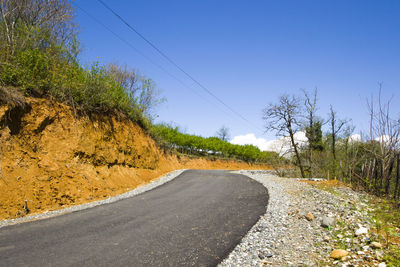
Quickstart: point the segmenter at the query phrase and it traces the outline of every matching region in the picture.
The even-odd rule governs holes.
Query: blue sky
[[[188,0],[104,1],[180,66],[251,123],[247,123],[220,104],[173,66],[95,0],[74,0],[78,5],[126,40],[148,57],[188,86],[184,86],[154,65],[77,8],[77,22],[80,27],[80,39],[84,48],[80,57],[82,65],[92,62],[127,64],[154,80],[168,101],[157,109],[158,121],[173,122],[188,132],[204,136],[211,136],[223,125],[230,128],[232,137],[252,133],[258,138],[274,139],[273,133],[263,134],[262,109],[284,93],[301,94],[300,89],[312,90],[317,86],[319,95],[319,115],[326,119],[330,103],[342,118],[352,118],[357,132],[368,130],[368,118],[365,99],[372,94],[378,96],[378,82],[383,82],[383,97],[393,96],[392,112],[397,117],[400,113],[400,1],[278,1]]]

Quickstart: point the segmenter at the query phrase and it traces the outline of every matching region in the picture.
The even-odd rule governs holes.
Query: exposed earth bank
[[[123,116],[77,116],[73,108],[47,99],[27,98],[18,104],[0,104],[0,219],[9,219],[56,209],[101,199],[120,194],[152,181],[166,173],[176,169],[269,169],[264,165],[258,165],[222,160],[209,160],[179,156],[165,152],[157,146],[153,139],[137,125]]]

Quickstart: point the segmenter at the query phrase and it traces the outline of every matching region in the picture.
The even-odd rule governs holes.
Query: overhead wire
[[[222,105],[244,121],[261,131],[264,132],[263,130],[246,118],[231,107],[227,104],[210,90],[191,75],[176,63],[155,45],[138,31],[115,11],[102,0],[96,0],[100,3],[115,16],[142,39],[160,54],[164,58],[171,64],[181,71],[183,73],[191,80],[220,103]]]
[[[112,34],[121,41],[137,52],[139,54],[151,63],[169,76],[174,79],[181,84],[184,88],[188,89],[206,102],[210,103],[212,105],[216,108],[230,117],[231,115],[229,114],[224,110],[220,108],[188,85],[186,84],[180,79],[165,69],[164,67],[157,63],[145,54],[142,52],[129,42],[116,33],[102,22],[88,12],[80,6],[78,4],[74,3],[75,6],[87,15],[87,16],[100,25]]]

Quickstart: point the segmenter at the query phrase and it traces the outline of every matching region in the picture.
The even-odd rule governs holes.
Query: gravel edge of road
[[[371,215],[375,209],[371,204],[369,194],[344,186],[331,186],[325,187],[320,184],[303,182],[297,179],[277,177],[272,171],[259,170],[259,171],[244,170],[233,172],[242,174],[259,182],[267,188],[269,196],[266,212],[247,233],[240,242],[218,266],[222,267],[247,266],[351,266],[386,266],[385,259],[386,250],[384,237],[374,232],[374,221]]]
[[[269,195],[269,200],[266,209],[266,213],[260,216],[260,218],[252,228],[247,233],[242,239],[240,243],[236,246],[218,266],[219,267],[248,266],[259,266],[260,254],[267,258],[273,255],[272,252],[267,248],[279,239],[279,236],[284,234],[286,224],[276,225],[277,222],[284,222],[287,214],[289,204],[289,200],[284,191],[283,187],[271,179],[276,177],[269,171],[253,171],[241,170],[239,171],[232,171],[232,173],[242,174],[260,183],[266,188]],[[261,177],[254,175],[254,173],[261,174]],[[274,231],[267,231],[267,229],[274,229]]]
[[[112,203],[117,201],[135,196],[143,193],[153,189],[162,185],[174,179],[185,171],[187,169],[182,169],[180,170],[175,170],[170,172],[156,180],[152,181],[152,182],[136,188],[132,190],[122,194],[110,197],[105,199],[82,204],[73,206],[58,210],[48,211],[42,213],[14,219],[0,221],[0,228],[7,226],[18,224],[26,222],[39,220],[46,219],[52,217],[74,212],[95,207],[100,205]]]

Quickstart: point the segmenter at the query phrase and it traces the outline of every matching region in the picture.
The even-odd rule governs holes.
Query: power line
[[[90,18],[97,23],[103,27],[121,41],[137,52],[139,54],[151,63],[167,74],[167,75],[171,77],[180,83],[183,87],[188,89],[201,98],[205,101],[208,102],[219,110],[224,113],[228,116],[232,116],[229,114],[224,110],[220,108],[195,90],[194,90],[177,77],[168,71],[163,67],[155,62],[138,49],[125,39],[123,38],[112,30],[102,22],[88,12],[80,6],[78,4],[74,3],[74,5],[80,9],[83,12]]]
[[[237,116],[259,130],[264,131],[261,129],[232,108],[222,100],[218,97],[210,90],[197,80],[191,75],[176,63],[156,46],[139,32],[124,19],[115,11],[101,0],[96,0],[100,3],[113,14],[130,29],[134,32],[154,49],[163,57],[169,62],[183,73],[196,84],[224,106]]]

